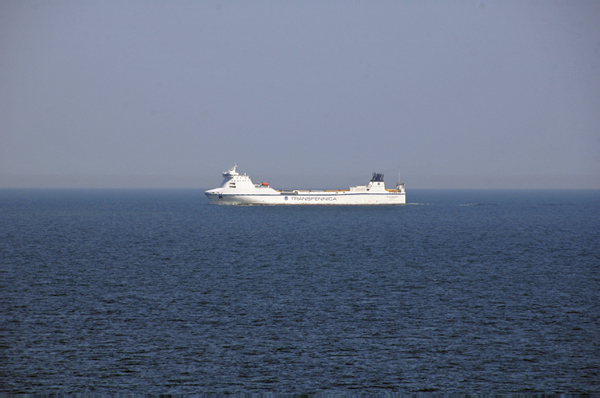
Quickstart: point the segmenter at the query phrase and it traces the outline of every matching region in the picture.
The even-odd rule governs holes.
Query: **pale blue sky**
[[[2,1],[0,8],[0,187],[213,187],[221,182],[220,172],[235,163],[256,181],[269,181],[276,188],[305,187],[336,188],[365,183],[374,171],[385,172],[388,185],[396,182],[399,167],[408,188],[469,188],[600,188],[600,1],[221,1]]]

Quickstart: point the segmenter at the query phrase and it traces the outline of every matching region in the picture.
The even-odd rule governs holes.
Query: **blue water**
[[[537,392],[600,393],[600,191],[409,191],[407,206],[357,207],[226,207],[209,205],[200,190],[0,190],[0,218],[2,273],[2,393],[128,393],[277,392],[286,393]]]

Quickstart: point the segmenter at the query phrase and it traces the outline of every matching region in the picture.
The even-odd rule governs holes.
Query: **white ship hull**
[[[223,195],[207,194],[211,202],[215,204],[230,205],[393,205],[402,205],[406,203],[405,194],[320,194],[316,193],[306,194],[298,193],[300,194],[278,194],[274,195],[246,194],[221,194]]]
[[[383,180],[383,174],[374,173],[373,178],[368,185],[351,187],[346,190],[275,190],[266,183],[253,184],[249,177],[245,175],[239,175],[235,170],[235,166],[228,171],[223,173],[224,179],[221,187],[209,190],[205,192],[211,203],[223,205],[404,205],[406,201],[406,194],[403,184],[398,183],[396,189],[386,189]]]

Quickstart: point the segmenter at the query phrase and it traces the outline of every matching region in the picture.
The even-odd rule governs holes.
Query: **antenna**
[[[401,176],[400,169],[399,167],[398,176],[398,182],[396,186],[396,189],[400,192],[404,192],[404,185],[401,181]]]

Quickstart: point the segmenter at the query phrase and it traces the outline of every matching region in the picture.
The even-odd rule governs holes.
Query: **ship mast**
[[[399,174],[398,183],[397,181],[396,189],[400,192],[404,192],[404,185],[401,181],[401,174],[400,169],[399,167],[399,171],[398,176]]]

